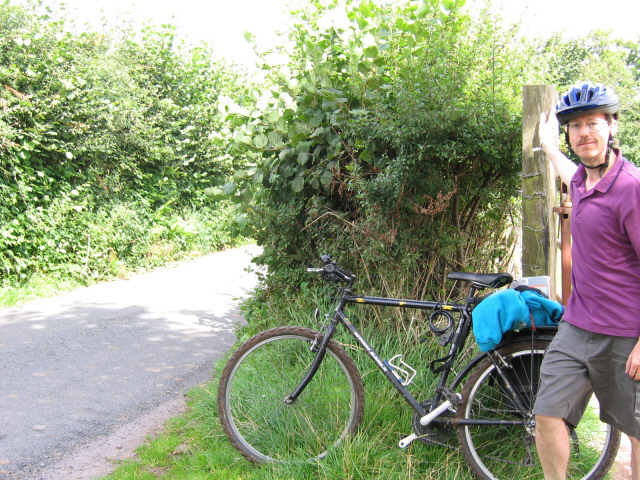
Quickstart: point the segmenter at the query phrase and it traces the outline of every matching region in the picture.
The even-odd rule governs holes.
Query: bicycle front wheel
[[[247,458],[254,462],[293,462],[322,458],[348,435],[355,432],[362,419],[364,407],[364,391],[360,375],[354,363],[344,350],[333,339],[329,342],[326,354],[316,374],[295,402],[288,404],[284,402],[303,379],[316,355],[310,348],[319,334],[312,330],[300,327],[278,327],[258,334],[240,346],[232,356],[222,372],[218,392],[218,410],[221,423],[232,444]]]
[[[458,439],[466,461],[477,478],[485,480],[508,479],[541,479],[543,475],[535,447],[533,406],[537,392],[540,366],[549,341],[536,340],[533,351],[529,340],[499,348],[498,352],[506,364],[503,368],[512,388],[519,391],[524,402],[524,413],[507,392],[506,382],[499,375],[491,359],[487,358],[474,369],[463,389],[463,400],[459,412],[459,418],[491,421],[484,425],[462,425],[458,427]],[[621,435],[615,428],[600,421],[598,402],[593,395],[578,427],[569,429],[571,448],[568,479],[602,479],[615,459]]]

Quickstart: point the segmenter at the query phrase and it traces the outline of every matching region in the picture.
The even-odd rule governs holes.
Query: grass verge
[[[372,479],[376,478],[395,479],[472,479],[459,453],[455,450],[416,442],[405,451],[397,447],[398,440],[411,432],[410,422],[411,410],[399,397],[378,381],[365,378],[365,392],[366,396],[365,417],[358,433],[320,462],[301,465],[254,465],[241,456],[226,438],[218,419],[216,403],[217,381],[194,388],[189,395],[189,407],[186,413],[169,421],[161,434],[137,449],[137,457],[126,461],[104,480],[156,479],[160,478],[183,479],[257,480],[268,479]],[[217,364],[216,370],[222,370],[223,361]]]

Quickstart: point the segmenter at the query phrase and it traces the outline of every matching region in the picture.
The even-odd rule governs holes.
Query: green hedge
[[[229,201],[216,194],[234,171],[227,143],[220,134],[226,127],[218,109],[220,96],[236,98],[246,92],[247,82],[230,66],[213,61],[211,51],[205,44],[191,45],[176,41],[174,26],[148,27],[135,32],[125,25],[112,25],[107,34],[93,32],[77,33],[65,19],[55,19],[52,12],[41,11],[35,1],[19,8],[6,2],[0,5],[0,286],[20,284],[36,273],[75,277],[79,280],[102,278],[162,263],[192,252],[205,252],[235,242],[223,224],[229,217]]]

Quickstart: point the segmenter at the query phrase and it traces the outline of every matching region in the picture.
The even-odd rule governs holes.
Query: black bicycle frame
[[[460,335],[468,321],[464,314],[467,307],[462,305],[450,304],[444,304],[440,302],[412,300],[404,300],[380,297],[350,296],[343,297],[345,303],[390,307],[425,310],[438,310],[452,311],[461,313],[462,317],[458,325],[458,329],[453,339],[451,348],[447,357],[453,357],[466,341],[466,335]],[[377,353],[365,339],[355,326],[348,319],[340,308],[339,315],[340,320],[392,384],[410,406],[422,417],[427,413],[422,405],[396,377]],[[446,387],[450,368],[450,363],[441,372],[432,405],[437,405],[440,401],[442,388]]]
[[[349,295],[351,285],[348,285],[343,292],[332,319],[322,337],[320,345],[314,344],[311,348],[316,351],[316,355],[306,375],[291,395],[286,399],[286,403],[293,403],[311,381],[325,356],[328,344],[335,332],[338,322],[344,326],[414,411],[421,417],[429,413],[394,374],[375,350],[352,323],[343,310],[346,304],[375,305],[389,307],[428,310],[441,310],[459,312],[461,317],[451,341],[451,347],[445,359],[449,359],[441,367],[438,384],[430,406],[435,408],[441,401],[453,361],[466,342],[469,332],[471,321],[469,306],[473,302],[476,289],[472,285],[465,304],[445,304],[441,302],[396,299],[380,297],[354,296]],[[432,422],[456,425],[524,425],[525,419],[512,421],[459,419],[448,417],[435,418]],[[523,400],[520,393],[511,388],[511,384],[498,364],[495,365],[499,374],[505,381],[509,394],[524,414]],[[451,385],[456,388],[462,381],[465,375],[485,357],[489,355],[495,364],[496,360],[488,353],[477,355]]]

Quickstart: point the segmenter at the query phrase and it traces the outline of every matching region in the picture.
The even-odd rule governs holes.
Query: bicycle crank
[[[462,400],[461,394],[445,392],[445,397],[448,399],[435,409],[419,419],[419,424],[423,427],[428,427],[433,420]],[[403,449],[407,448],[414,441],[420,437],[415,432],[399,441],[399,447]]]
[[[434,420],[431,424],[425,427],[420,424],[421,415],[417,413],[413,413],[411,424],[413,432],[417,434],[418,438],[422,443],[449,448],[457,448],[456,431],[454,426],[448,423],[437,421],[445,417],[450,418],[455,417],[456,413],[450,409],[442,414],[438,420]],[[430,401],[421,404],[424,410],[428,412],[432,409]]]

